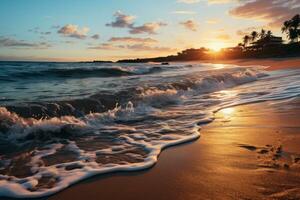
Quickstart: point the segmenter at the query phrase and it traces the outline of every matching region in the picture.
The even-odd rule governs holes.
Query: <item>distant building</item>
[[[270,35],[272,36],[267,36],[263,38],[251,43],[251,46],[249,46],[244,49],[249,50],[260,50],[264,48],[269,47],[278,46],[283,44],[283,40],[282,37],[278,37],[274,36]]]

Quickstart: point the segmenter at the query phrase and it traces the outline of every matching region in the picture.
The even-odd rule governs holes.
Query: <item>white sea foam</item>
[[[91,152],[81,151],[74,141],[68,144],[68,148],[74,152],[78,153],[78,160],[74,162],[65,163],[48,166],[41,166],[40,163],[41,158],[54,153],[64,145],[58,144],[46,146],[44,150],[36,150],[34,154],[31,158],[31,171],[37,172],[32,176],[22,179],[16,177],[2,176],[0,180],[0,195],[18,198],[30,198],[39,197],[55,193],[79,181],[94,175],[97,174],[119,171],[130,171],[148,168],[157,162],[157,157],[163,148],[198,138],[199,134],[196,129],[189,136],[171,135],[161,136],[159,141],[147,142],[143,140],[146,136],[140,134],[136,134],[128,136],[124,135],[121,137],[129,144],[136,146],[140,146],[150,152],[145,159],[144,162],[138,163],[113,164],[101,165],[95,161],[97,153],[107,153],[111,154],[122,153],[127,148],[121,145],[102,150]],[[42,177],[52,177],[60,180],[54,187],[47,189],[40,189],[36,191],[30,191],[35,188]],[[49,121],[45,122],[38,122],[36,121],[32,123],[31,131],[38,128],[42,129],[46,131],[50,128],[55,130],[66,121],[62,119],[63,123],[59,125],[56,123],[49,125]],[[69,171],[63,168],[75,164],[82,166],[82,168]],[[76,119],[75,124],[80,124],[80,127],[85,126],[88,124]],[[69,124],[75,121],[68,119]],[[133,156],[139,157],[140,155],[130,154]],[[91,115],[86,118],[91,119]],[[17,116],[12,115],[14,119]]]

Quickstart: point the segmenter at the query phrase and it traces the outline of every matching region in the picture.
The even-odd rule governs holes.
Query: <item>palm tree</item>
[[[244,44],[242,43],[238,43],[238,45],[236,46],[240,47],[244,47]]]
[[[266,34],[266,32],[263,28],[260,33],[260,39],[261,39],[265,38]]]
[[[273,34],[271,30],[268,30],[266,36],[268,38],[272,37],[272,33]]]
[[[289,21],[285,21],[283,24],[282,28],[281,29],[283,33],[286,32],[287,33],[289,29],[290,23]]]
[[[287,34],[287,35],[291,42],[298,42],[298,38],[300,37],[300,15],[298,14],[291,19],[286,21],[285,21],[282,28],[282,32]]]
[[[250,36],[246,35],[243,37],[244,48],[245,47],[246,47],[250,40]]]
[[[257,39],[258,35],[259,34],[255,31],[252,31],[251,36],[251,40],[254,41]]]

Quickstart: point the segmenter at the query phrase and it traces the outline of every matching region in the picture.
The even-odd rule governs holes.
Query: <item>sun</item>
[[[225,47],[225,44],[222,42],[213,42],[215,43],[211,43],[209,46],[209,48],[215,52],[218,52]]]

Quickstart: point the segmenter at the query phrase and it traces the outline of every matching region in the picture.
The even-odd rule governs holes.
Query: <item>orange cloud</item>
[[[129,37],[113,37],[109,39],[109,42],[125,42],[129,43],[127,42],[132,43],[157,43],[158,41],[151,38],[145,38]]]
[[[229,13],[233,16],[241,18],[250,19],[264,20],[267,21],[269,26],[276,27],[281,26],[283,22],[284,21],[290,18],[294,15],[300,12],[299,5],[300,7],[300,0],[289,0],[291,1],[283,0],[255,0],[251,1],[247,1],[244,3],[232,9]]]
[[[176,49],[167,47],[155,46],[151,46],[144,44],[133,44],[119,45],[115,45],[111,43],[103,43],[96,46],[91,46],[87,49],[105,50],[126,50],[141,51],[145,51],[149,52],[153,51],[162,52],[175,52],[178,50]]]
[[[188,21],[180,22],[181,26],[182,25],[187,29],[193,31],[197,31],[198,27],[197,23],[193,20],[186,20]]]

